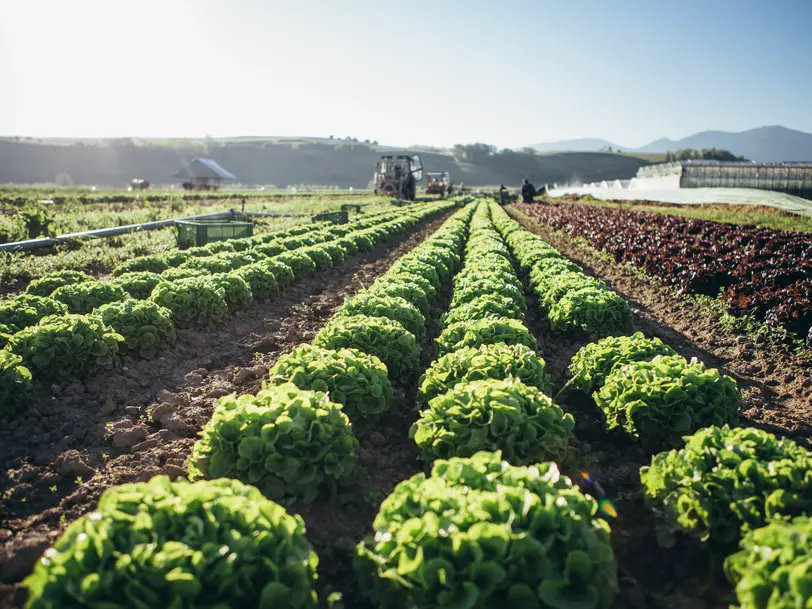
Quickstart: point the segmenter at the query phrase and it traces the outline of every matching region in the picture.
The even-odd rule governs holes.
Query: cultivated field
[[[90,193],[77,190],[60,195],[38,189],[0,191],[0,210],[0,243],[169,219],[242,208],[242,200],[246,199],[246,208],[252,211],[286,213],[315,213],[339,210],[343,203],[359,203],[367,211],[378,211],[389,207],[389,200],[368,195],[339,197],[325,193],[313,195],[259,196],[255,193],[219,193],[203,198],[198,194],[185,195],[150,192],[139,195],[124,192]],[[105,276],[120,262],[139,256],[163,253],[175,248],[174,229],[166,228],[121,235],[105,239],[76,239],[58,247],[27,252],[0,252],[0,293],[19,291],[31,280],[58,270],[81,270],[98,277]],[[307,222],[310,218],[292,217],[270,218],[256,218],[255,234],[260,234]],[[37,203],[44,195],[60,202],[47,206]]]
[[[250,237],[179,251],[168,233],[94,264],[92,252],[59,267],[69,251],[14,255],[0,308],[3,349],[0,353],[0,453],[4,474],[0,512],[0,606],[186,608],[267,607],[517,608],[802,607],[810,602],[812,463],[808,450],[812,421],[812,366],[802,335],[808,328],[809,243],[785,233],[603,207],[520,205],[503,208],[491,200],[421,202],[397,208],[369,196],[347,225],[272,220]],[[251,201],[250,208],[334,210],[347,198],[325,201]],[[133,202],[99,212],[124,224],[146,212]],[[183,211],[156,207],[166,218],[210,207],[183,201]],[[84,203],[85,226],[100,221]],[[761,307],[758,314],[741,304],[745,296]]]

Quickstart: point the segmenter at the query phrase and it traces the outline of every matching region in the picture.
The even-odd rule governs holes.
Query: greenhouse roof
[[[729,161],[707,160],[682,160],[677,162],[683,165],[698,166],[715,166],[738,167],[751,167],[755,166],[762,167],[808,168],[812,168],[812,162],[769,162],[747,161]]]

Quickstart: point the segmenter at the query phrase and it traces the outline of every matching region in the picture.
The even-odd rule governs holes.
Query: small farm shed
[[[219,190],[223,181],[233,181],[237,178],[225,169],[215,161],[211,159],[197,157],[177,172],[173,177],[183,179],[182,187],[186,190]]]

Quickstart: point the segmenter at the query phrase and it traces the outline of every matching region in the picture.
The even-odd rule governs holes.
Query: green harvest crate
[[[194,246],[203,246],[209,243],[230,239],[249,237],[253,235],[253,226],[252,222],[234,221],[208,221],[200,220],[192,221],[180,220],[175,222],[177,230],[177,246],[182,249]]]
[[[349,220],[349,215],[347,211],[340,211],[336,212],[329,212],[312,215],[312,222],[318,222],[328,221],[336,224],[346,224]]]

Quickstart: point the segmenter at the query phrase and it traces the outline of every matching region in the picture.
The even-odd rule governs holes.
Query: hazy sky
[[[697,0],[670,2],[655,0],[403,0],[138,0],[0,0],[0,135],[188,137],[242,135],[351,136],[396,145],[484,142],[504,147],[582,137],[601,137],[625,146],[639,146],[659,137],[679,138],[704,129],[741,130],[774,123],[812,133],[812,81],[810,77],[812,0]]]

